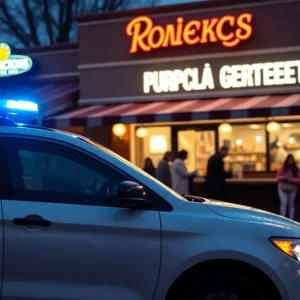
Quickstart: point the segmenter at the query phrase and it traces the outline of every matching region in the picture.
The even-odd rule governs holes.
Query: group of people
[[[198,171],[188,172],[185,161],[188,157],[188,153],[185,149],[178,153],[176,159],[171,151],[166,152],[163,158],[159,163],[157,168],[155,168],[151,159],[146,157],[144,170],[151,175],[180,194],[193,194],[193,179],[198,175]],[[286,158],[282,168],[281,167],[277,173],[276,178],[278,182],[278,194],[280,201],[280,214],[283,216],[287,216],[291,219],[294,219],[295,215],[295,200],[300,182],[300,171],[297,167],[294,156],[290,154]],[[224,165],[223,158],[227,156],[229,148],[224,145],[218,152],[209,159],[205,179],[204,191],[207,198],[219,200],[228,200],[228,196],[226,188],[226,179],[232,177],[231,173],[224,170]],[[169,165],[172,161],[172,166]]]
[[[159,163],[157,168],[155,168],[151,159],[147,157],[145,160],[144,171],[154,177],[180,194],[194,194],[193,185],[193,179],[198,176],[198,170],[196,170],[189,172],[185,164],[185,161],[188,157],[188,152],[185,150],[181,150],[175,158],[172,152],[166,152],[163,158]],[[223,158],[228,154],[229,148],[224,146],[218,151],[218,153],[212,156],[208,161],[207,174],[205,178],[205,196],[212,199],[223,200],[227,200],[226,185],[226,178],[231,178],[231,173],[225,171],[224,168]],[[172,166],[169,165],[172,161]]]
[[[155,168],[151,159],[146,157],[145,161],[144,170],[146,172],[160,181],[180,194],[192,194],[192,182],[193,178],[197,176],[197,170],[192,172],[188,172],[187,168],[184,161],[188,158],[188,152],[185,150],[181,150],[175,158],[174,155],[171,151],[166,152],[163,158],[159,163],[157,168]],[[172,161],[172,166],[169,165]]]

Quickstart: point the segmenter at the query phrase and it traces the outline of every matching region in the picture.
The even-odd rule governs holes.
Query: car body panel
[[[22,201],[2,200],[5,220],[5,259],[2,296],[2,300],[36,299],[84,299],[123,300],[146,300],[153,296],[159,275],[161,246],[161,232],[159,212],[155,211],[130,210],[121,208],[30,202]],[[22,218],[28,215],[37,215],[52,222],[52,227],[36,228],[13,225],[13,218]]]
[[[174,208],[172,215],[161,211],[162,227],[162,264],[159,283],[155,299],[164,299],[168,291],[168,289],[177,278],[188,269],[203,262],[220,259],[227,259],[241,261],[253,266],[264,272],[268,276],[276,272],[286,259],[286,255],[274,247],[267,237],[278,235],[278,227],[276,224],[260,222],[252,222],[227,218],[217,214],[210,209],[203,203],[182,203],[180,209]],[[291,236],[291,229],[279,227],[281,232],[287,236]],[[172,195],[167,195],[166,199],[171,202]],[[261,248],[257,249],[258,244]]]
[[[275,226],[286,228],[299,230],[299,223],[294,221],[275,214],[258,209],[251,207],[225,202],[214,200],[206,200],[205,203],[206,206],[218,214],[228,218],[247,221],[260,222],[267,224],[269,223]]]
[[[288,257],[282,265],[275,273],[270,276],[273,281],[276,285],[281,294],[282,300],[298,300],[300,293],[300,263],[292,258]]]
[[[4,274],[8,274],[8,282],[4,283],[3,300],[21,300],[21,295],[11,298],[17,282],[26,279],[26,270],[36,263],[28,264],[36,256],[39,263],[50,269],[52,275],[60,270],[53,259],[47,262],[37,249],[34,255],[30,254],[30,245],[25,245],[25,241],[29,236],[34,241],[35,248],[45,252],[53,250],[61,254],[56,259],[62,264],[72,264],[72,258],[79,264],[72,267],[71,279],[76,282],[75,289],[68,295],[67,291],[75,287],[71,281],[67,281],[68,271],[62,269],[58,276],[61,285],[50,278],[50,274],[43,275],[39,269],[22,287],[22,291],[29,290],[31,295],[27,294],[26,298],[42,300],[44,296],[43,289],[50,290],[50,299],[59,295],[57,291],[61,288],[60,299],[98,299],[101,292],[101,299],[147,300],[153,299],[155,276],[158,280],[154,300],[164,299],[175,280],[187,270],[196,265],[209,261],[223,259],[242,261],[257,268],[272,279],[282,294],[284,300],[295,300],[299,293],[296,287],[294,292],[288,289],[296,286],[298,279],[288,283],[285,279],[298,274],[298,262],[288,260],[286,255],[274,246],[268,239],[273,236],[290,237],[298,238],[300,234],[300,224],[266,212],[229,203],[206,200],[202,203],[190,202],[124,159],[105,148],[83,137],[68,133],[35,129],[8,127],[0,127],[0,136],[35,137],[63,143],[83,150],[126,173],[167,201],[173,207],[172,211],[151,212],[144,214],[123,209],[97,207],[91,211],[88,207],[79,209],[75,206],[68,208],[58,204],[59,209],[54,208],[53,204],[44,203],[30,207],[30,202],[3,201],[5,224],[8,229],[8,242],[5,249],[11,264],[23,266],[21,274],[15,274],[5,265]],[[11,222],[17,209],[22,218],[27,214],[43,214],[43,217],[55,220],[55,229],[53,233],[44,230],[30,231],[24,228],[15,228]],[[94,280],[89,286],[87,281],[80,282],[81,276],[87,275],[88,269],[92,269],[94,277],[100,274],[95,268],[98,260],[90,248],[83,246],[84,241],[98,253],[102,251],[107,255],[103,259],[104,269],[99,272],[103,275],[98,277],[101,282]],[[122,274],[115,275],[108,267],[113,256],[113,263],[125,267],[121,269]],[[77,247],[83,249],[85,265],[81,265],[80,256],[76,251]],[[22,240],[23,249],[22,256],[14,262],[21,244],[15,237]],[[123,248],[118,250],[119,242],[110,240],[112,232],[117,237]],[[130,266],[142,267],[144,272],[139,275],[137,270],[131,270]],[[41,282],[41,276],[47,276],[48,286]],[[35,281],[39,282],[39,288],[34,292]],[[97,226],[102,226],[101,232],[97,232]],[[75,215],[81,222],[72,220]],[[100,244],[100,240],[105,242],[105,248]],[[102,216],[102,220],[97,219],[96,215]],[[150,282],[147,277],[149,269]],[[47,241],[42,243],[39,238]],[[108,278],[103,277],[107,272]],[[72,257],[67,256],[71,252]],[[70,242],[72,247],[68,248]],[[29,261],[24,260],[29,257]]]

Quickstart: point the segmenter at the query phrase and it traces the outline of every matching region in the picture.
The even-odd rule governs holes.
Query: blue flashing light
[[[38,114],[38,104],[32,101],[23,100],[1,99],[0,102],[0,118],[7,118],[12,120],[17,123],[34,123]]]
[[[38,106],[35,102],[22,100],[3,100],[0,102],[0,106],[9,110],[21,111],[28,112],[38,113]]]

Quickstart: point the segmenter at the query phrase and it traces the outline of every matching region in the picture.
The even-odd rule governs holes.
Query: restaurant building
[[[233,170],[237,177],[231,181],[239,198],[244,193],[246,184],[251,185],[245,198],[254,197],[253,186],[256,193],[269,194],[271,189],[276,194],[274,173],[280,166],[288,153],[293,153],[300,167],[300,0],[264,0],[258,1],[214,1],[111,13],[80,16],[76,18],[79,25],[79,44],[67,46],[63,49],[31,54],[40,59],[43,66],[37,78],[39,83],[53,84],[54,89],[63,84],[73,85],[72,96],[67,102],[69,106],[44,116],[43,122],[46,126],[80,132],[102,143],[142,167],[145,158],[150,157],[156,165],[166,151],[186,149],[189,153],[187,164],[188,170],[200,169],[199,173],[204,176],[208,159],[222,145],[229,144],[231,149],[226,161],[226,168]]]
[[[300,52],[299,20],[300,1],[295,0],[281,1],[265,1],[236,4],[226,1],[217,3],[209,2],[114,13],[81,16],[77,18],[79,25],[79,59],[78,66],[80,90],[79,109],[47,119],[44,124],[54,127],[95,127],[99,135],[106,130],[105,125],[124,124],[127,132],[129,159],[142,167],[145,157],[151,157],[156,165],[165,151],[185,149],[189,151],[187,166],[191,170],[200,169],[200,175],[205,175],[207,159],[222,145],[227,143],[231,144],[231,151],[226,160],[229,169],[243,169],[244,176],[275,171],[280,165],[284,156],[276,153],[286,151],[294,154],[300,163]],[[125,142],[122,138],[124,127],[118,126],[120,144]]]

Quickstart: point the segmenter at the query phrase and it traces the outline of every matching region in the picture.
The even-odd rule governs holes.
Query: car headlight
[[[298,261],[300,261],[300,239],[284,238],[271,238],[270,240],[275,246],[288,255]]]

